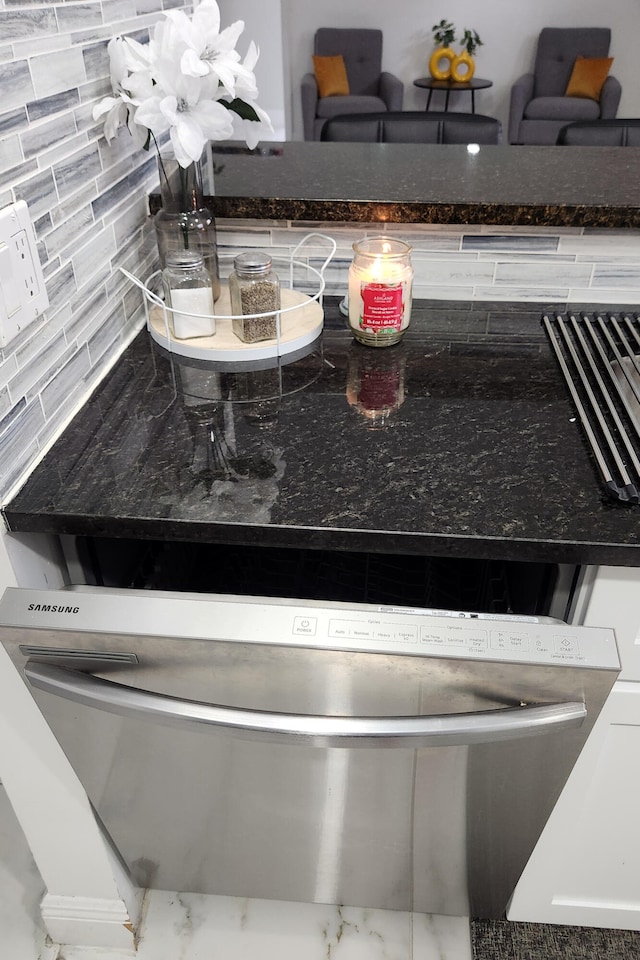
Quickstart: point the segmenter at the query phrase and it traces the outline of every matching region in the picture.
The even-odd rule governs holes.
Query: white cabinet
[[[133,944],[132,924],[140,909],[139,898],[108,841],[97,826],[91,806],[70,764],[4,649],[0,644],[0,777],[26,837],[47,889],[41,905],[42,917],[50,937],[56,942],[131,951]],[[64,586],[55,538],[34,535],[9,537],[0,527],[0,595],[6,586],[57,588]]]
[[[617,682],[585,746],[517,886],[508,913],[509,919],[640,930],[640,817],[637,810],[640,793],[640,570],[602,567],[597,570],[595,582],[579,618],[586,624],[615,627],[623,668],[621,679]]]

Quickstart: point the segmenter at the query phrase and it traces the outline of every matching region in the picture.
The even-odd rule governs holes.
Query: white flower
[[[110,141],[125,124],[139,146],[148,146],[149,132],[156,138],[169,134],[178,161],[183,168],[200,159],[207,141],[225,140],[240,133],[252,149],[264,132],[273,130],[268,116],[256,103],[258,92],[254,72],[259,50],[252,41],[243,62],[235,48],[245,24],[240,19],[221,32],[219,7],[216,0],[202,0],[190,20],[183,11],[169,10],[156,24],[148,44],[142,44],[130,38],[115,38],[108,44],[113,95],[105,98],[93,108],[94,119],[104,121],[104,134]]]
[[[233,120],[234,132],[234,136],[244,139],[250,149],[254,149],[266,132],[273,132],[273,128],[269,116],[255,103],[249,104],[258,116],[258,121],[252,120],[244,119],[236,115]]]
[[[119,97],[105,97],[93,110],[93,119],[96,121],[104,119],[104,134],[106,139],[110,142],[114,138],[119,127],[126,124],[128,115],[128,109],[126,103]]]
[[[255,101],[258,95],[258,91],[254,71],[255,66],[259,57],[259,50],[255,43],[251,40],[247,53],[241,66],[238,70],[235,95],[240,98],[251,101]]]
[[[143,44],[129,37],[125,37],[120,40],[124,45],[124,54],[126,65],[131,74],[136,76],[141,75],[145,75],[150,76],[151,72],[152,58],[151,48],[150,44]]]
[[[258,93],[253,70],[259,56],[259,50],[252,40],[242,65],[242,73],[239,73],[236,88],[236,95],[255,112],[257,120],[243,118],[236,115],[234,119],[234,127],[235,135],[243,138],[250,149],[254,148],[266,132],[274,132],[269,116],[255,103]]]
[[[217,101],[209,98],[200,99],[203,87],[200,79],[178,74],[172,88],[168,83],[160,88],[158,93],[142,102],[136,111],[135,123],[150,129],[156,138],[169,131],[176,158],[179,164],[184,167],[200,159],[207,141],[229,139],[233,134],[233,122],[230,112]]]
[[[212,74],[223,86],[230,96],[235,96],[235,81],[240,64],[240,57],[235,48],[239,38],[244,29],[244,21],[237,21],[220,33],[220,15],[217,0],[202,0],[195,10],[191,21],[182,11],[175,10],[167,11],[166,16],[174,28],[179,39],[184,45],[180,66],[183,73],[194,77]]]
[[[105,98],[93,108],[93,120],[104,119],[104,131],[106,139],[111,142],[120,126],[126,125],[133,136],[137,146],[143,146],[147,135],[133,123],[138,98],[148,96],[152,88],[151,76],[141,73],[133,74],[129,73],[130,63],[125,42],[120,38],[113,38],[108,45],[112,88],[115,96]]]

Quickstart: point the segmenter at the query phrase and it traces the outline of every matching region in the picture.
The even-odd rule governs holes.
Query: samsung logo
[[[34,603],[28,605],[28,611],[41,612],[64,613],[77,614],[80,608],[77,606],[66,606],[46,604],[32,604]]]

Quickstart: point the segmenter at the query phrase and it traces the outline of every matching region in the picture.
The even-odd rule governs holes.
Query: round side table
[[[424,77],[413,81],[414,85],[418,87],[427,89],[429,91],[425,110],[429,111],[433,92],[436,91],[445,91],[445,111],[448,111],[450,94],[458,91],[471,93],[471,112],[475,114],[475,90],[486,89],[493,85],[493,81],[474,77],[467,81],[441,80],[430,77]]]

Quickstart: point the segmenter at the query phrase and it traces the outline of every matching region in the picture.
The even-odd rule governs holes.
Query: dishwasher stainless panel
[[[513,888],[620,668],[613,632],[531,617],[499,617],[350,603],[91,589],[53,592],[8,589],[0,602],[0,636],[82,782],[98,815],[140,887],[486,917],[502,917]]]

